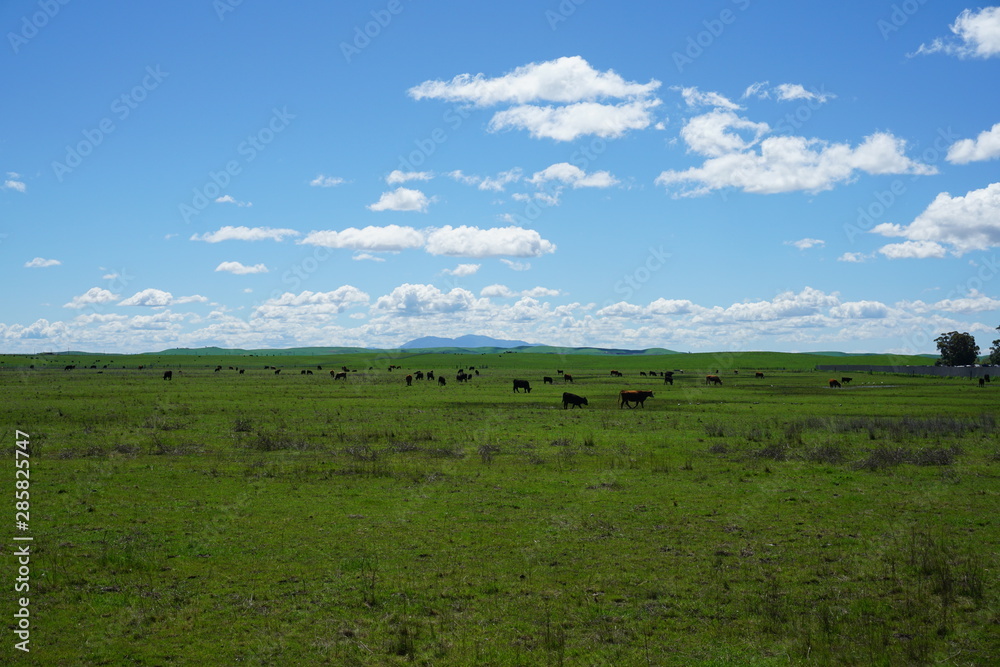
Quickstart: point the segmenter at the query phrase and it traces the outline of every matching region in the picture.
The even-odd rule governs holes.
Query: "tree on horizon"
[[[995,339],[992,343],[989,353],[988,363],[991,365],[1000,365],[1000,339]],[[995,329],[1000,330],[1000,325]]]
[[[980,348],[976,345],[974,337],[967,332],[961,333],[954,331],[941,335],[935,340],[941,357],[935,365],[950,366],[960,366],[976,364]]]

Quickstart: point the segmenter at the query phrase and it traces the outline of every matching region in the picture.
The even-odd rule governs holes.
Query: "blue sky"
[[[413,2],[263,2],[87,3],[40,0],[0,5],[3,101],[0,111],[0,274],[6,287],[0,323],[0,351],[142,352],[174,347],[396,346],[418,336],[475,333],[539,343],[696,351],[747,350],[931,353],[941,332],[969,331],[985,353],[1000,326],[1000,161],[1000,8],[927,1],[814,3],[719,0],[712,2],[618,3],[584,0],[521,3]]]

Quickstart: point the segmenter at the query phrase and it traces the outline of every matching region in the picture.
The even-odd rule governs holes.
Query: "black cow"
[[[172,370],[168,370],[164,372],[163,377],[164,380],[171,380],[172,378]]]
[[[668,384],[672,386],[673,384],[673,379],[672,375],[664,375],[664,384]]]
[[[580,407],[584,405],[588,405],[588,402],[586,398],[568,392],[564,392],[562,398],[563,406],[565,410],[570,404],[574,407]]]
[[[553,384],[553,378],[549,376],[544,376],[543,379],[543,384]]]
[[[654,397],[653,391],[641,390],[622,390],[620,393],[620,408],[625,406],[632,407],[629,403],[635,403],[643,407],[644,407],[644,401],[648,398]]]
[[[979,386],[984,388],[986,381],[984,377],[980,377],[978,380]]]
[[[239,374],[244,374],[245,370],[246,369],[240,369],[239,372]]]
[[[334,380],[338,380],[342,379],[346,381],[347,377],[347,371],[341,371],[339,372],[335,371],[330,371],[333,376]]]
[[[438,382],[439,386],[445,386],[446,384],[446,380],[444,376],[439,376],[438,378]]]
[[[840,381],[843,384],[847,384],[851,382],[852,381],[852,377],[842,377]]]
[[[405,377],[406,385],[406,386],[410,386],[412,385],[413,377],[412,375],[408,375]]]
[[[524,389],[528,393],[530,393],[531,389],[529,382],[526,380],[519,380],[515,379],[513,382],[513,391],[518,393],[520,389]]]
[[[611,370],[609,374],[613,377],[622,377],[622,373],[619,371],[615,370]]]
[[[759,372],[759,371],[755,373],[755,378],[759,378],[762,379],[765,377],[763,372]]]

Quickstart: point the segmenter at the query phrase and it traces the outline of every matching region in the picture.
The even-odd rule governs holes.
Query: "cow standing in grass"
[[[852,381],[852,377],[842,377],[840,381],[843,384],[847,384],[851,382]]]
[[[829,382],[829,387],[832,388],[840,388],[842,387],[841,382],[835,379],[830,379]]]
[[[573,376],[569,374],[564,373],[563,376],[564,382],[569,383],[573,383]]]
[[[412,385],[413,377],[412,375],[407,375],[405,378],[406,386],[410,386]]]
[[[543,384],[553,384],[553,378],[549,376],[544,376],[543,379]]]
[[[531,393],[531,389],[529,381],[525,380],[519,380],[515,379],[513,382],[513,390],[515,393],[519,393],[520,389],[524,389],[526,393]]]
[[[588,402],[586,398],[568,392],[564,392],[562,398],[563,406],[566,410],[570,404],[575,407],[580,407],[584,405],[588,405]]]
[[[706,384],[713,385],[721,385],[723,380],[717,375],[706,375]]]
[[[639,390],[622,390],[620,393],[620,408],[627,406],[630,408],[634,407],[629,403],[635,403],[644,408],[644,401],[648,398],[654,397],[653,391]]]
[[[168,370],[164,372],[163,377],[164,380],[171,380],[172,378],[172,370]]]

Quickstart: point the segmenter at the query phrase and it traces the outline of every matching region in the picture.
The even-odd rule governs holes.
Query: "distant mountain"
[[[400,345],[398,349],[439,348],[455,347],[466,348],[493,347],[499,348],[532,347],[539,345],[517,340],[505,340],[479,335],[465,335],[455,338],[449,338],[430,336],[421,337]]]

